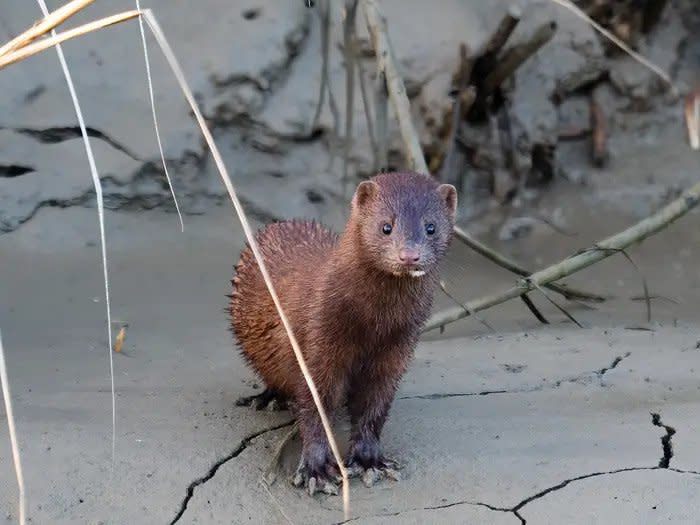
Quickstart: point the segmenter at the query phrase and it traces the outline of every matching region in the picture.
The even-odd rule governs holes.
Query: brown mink
[[[388,472],[391,464],[380,452],[380,436],[398,385],[411,359],[423,325],[429,316],[435,287],[438,281],[437,266],[450,244],[458,198],[454,186],[436,183],[431,177],[413,173],[383,173],[359,184],[353,197],[349,221],[340,237],[314,221],[294,220],[270,224],[258,232],[256,238],[283,307],[288,316],[329,418],[347,404],[352,427],[350,448],[346,462],[351,472],[373,480]],[[303,449],[295,483],[330,493],[337,493],[338,470],[307,384],[304,380],[285,331],[250,248],[246,246],[236,267],[230,304],[233,331],[249,364],[262,378],[267,388],[262,394],[242,399],[261,408],[272,401],[289,402],[298,420]]]

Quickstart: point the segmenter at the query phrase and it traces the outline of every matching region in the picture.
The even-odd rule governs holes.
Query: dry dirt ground
[[[42,210],[32,221],[0,239],[0,324],[3,328],[28,491],[29,513],[33,523],[331,523],[343,520],[338,497],[312,499],[280,480],[267,491],[260,476],[291,420],[287,413],[256,412],[234,405],[236,397],[254,392],[256,381],[237,355],[226,327],[225,293],[242,237],[229,209],[219,208],[204,216],[186,218],[186,232],[180,233],[176,215],[155,211],[139,213],[111,212],[107,215],[114,318],[128,325],[124,351],[114,357],[117,398],[116,463],[111,467],[111,425],[108,364],[97,231],[94,209]],[[700,440],[696,431],[700,413],[700,331],[698,321],[698,215],[692,215],[632,253],[646,273],[654,299],[653,322],[646,323],[643,304],[628,297],[640,294],[639,276],[619,259],[589,270],[578,282],[618,297],[594,311],[572,306],[572,311],[587,328],[579,329],[536,298],[553,325],[541,326],[516,301],[483,313],[496,332],[471,319],[453,326],[443,335],[428,333],[399,392],[385,435],[386,450],[405,464],[402,481],[368,489],[355,482],[351,489],[353,518],[357,523],[564,523],[695,523],[700,509]],[[512,278],[456,246],[444,274],[464,299],[511,284]],[[17,524],[15,486],[4,417],[0,415],[0,522]],[[586,221],[586,238],[614,225],[609,217]],[[556,243],[559,250],[583,241],[570,239]]]
[[[114,357],[116,392],[116,455],[112,466],[110,378],[96,211],[75,205],[93,205],[90,180],[55,57],[46,54],[0,75],[5,101],[0,114],[0,165],[26,167],[26,175],[0,178],[0,266],[0,324],[6,349],[28,494],[29,516],[33,524],[125,524],[336,523],[343,520],[339,498],[310,498],[281,479],[267,489],[260,476],[291,421],[288,413],[262,413],[235,406],[235,400],[261,387],[235,350],[224,309],[232,272],[243,238],[221,189],[162,60],[155,54],[153,66],[166,147],[183,207],[189,212],[182,234],[175,214],[145,209],[171,202],[158,170],[142,61],[121,59],[141,54],[137,28],[126,26],[66,47],[69,60],[80,73],[81,96],[93,130],[109,206],[133,209],[106,213],[114,319],[127,325],[124,350]],[[368,489],[354,481],[350,490],[353,523],[607,524],[698,523],[700,481],[700,214],[695,212],[629,253],[640,269],[616,256],[569,279],[572,284],[613,296],[595,309],[564,303],[584,328],[576,327],[538,293],[531,297],[552,324],[542,325],[516,300],[480,313],[494,330],[471,318],[425,336],[399,392],[384,437],[387,452],[404,464],[402,481]],[[318,87],[318,23],[298,2],[246,18],[248,3],[207,0],[208,9],[227,14],[211,24],[205,8],[185,17],[189,2],[152,2],[199,94],[249,211],[259,219],[305,214],[339,225],[344,214],[337,192],[338,158],[330,169],[328,136],[310,139],[304,129],[313,111]],[[563,175],[532,204],[496,210],[469,226],[479,237],[533,269],[544,267],[642,218],[697,179],[700,157],[687,148],[680,102],[659,96],[645,114],[611,109],[611,162],[605,170],[590,169],[587,140],[560,148]],[[454,59],[456,44],[466,33],[478,41],[500,18],[485,2],[445,2],[424,25],[426,2],[384,1],[407,78],[418,84]],[[445,282],[462,301],[510,287],[515,278],[456,243],[444,268]],[[0,523],[17,524],[17,496],[4,411],[0,410]],[[33,22],[37,12],[27,2],[16,2],[0,15],[2,38]],[[596,40],[592,32],[561,17],[567,28],[548,52],[555,57],[572,42]],[[676,76],[696,81],[700,52],[690,38]],[[525,218],[529,232],[504,242],[504,224]],[[370,150],[358,140],[353,167],[363,173]],[[652,320],[646,320],[641,274],[646,277],[652,298]],[[633,68],[620,78],[648,88],[650,79]],[[342,86],[343,68],[334,45],[333,85]],[[541,57],[533,72],[544,64],[585,64]],[[113,13],[112,3],[100,3],[97,14]],[[663,33],[675,44],[677,34],[672,23]],[[675,56],[675,45],[654,48]],[[451,304],[440,294],[437,309]],[[419,36],[402,28],[421,27]],[[430,27],[443,27],[439,40]],[[295,463],[292,449],[284,465]],[[358,103],[356,124],[364,118]],[[327,111],[321,121],[332,127]]]

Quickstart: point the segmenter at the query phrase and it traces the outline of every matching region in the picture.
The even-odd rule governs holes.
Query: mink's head
[[[353,198],[351,219],[356,226],[363,253],[376,268],[395,276],[420,278],[435,267],[447,251],[454,224],[457,201],[457,190],[451,185],[438,183],[429,176],[412,173],[384,173],[362,182],[358,187]]]

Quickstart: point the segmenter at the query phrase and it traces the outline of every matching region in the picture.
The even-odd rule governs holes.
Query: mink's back
[[[264,380],[267,386],[293,396],[293,387],[300,373],[284,328],[263,279],[250,247],[246,246],[236,267],[230,304],[232,328],[245,358]],[[269,224],[257,233],[256,240],[278,296],[291,323],[298,340],[303,340],[303,330],[306,325],[320,268],[326,263],[338,241],[338,236],[326,227],[313,221],[293,220]]]

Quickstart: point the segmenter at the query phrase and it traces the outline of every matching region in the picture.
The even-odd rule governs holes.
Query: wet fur
[[[289,318],[325,407],[330,416],[345,403],[348,407],[352,425],[351,445],[348,463],[366,468],[381,468],[384,463],[379,446],[380,435],[400,380],[411,360],[420,330],[430,312],[437,275],[437,264],[444,255],[450,242],[457,194],[451,186],[440,185],[429,177],[408,173],[387,173],[359,185],[354,197],[351,216],[342,235],[337,235],[316,222],[293,220],[268,225],[257,234],[257,240],[283,306]],[[302,376],[286,334],[250,249],[246,247],[236,268],[230,304],[232,327],[245,359],[262,378],[268,388],[289,399],[299,420],[302,439],[302,469],[306,478],[331,479],[338,473],[309,390]],[[420,253],[422,277],[413,277],[396,262],[399,249],[409,245]],[[436,235],[426,236],[424,225],[429,221],[436,225]],[[385,222],[391,222],[395,230],[388,237],[380,231]]]

